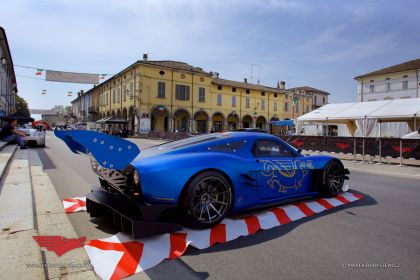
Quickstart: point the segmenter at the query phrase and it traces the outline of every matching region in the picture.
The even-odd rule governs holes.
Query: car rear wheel
[[[322,187],[321,185],[320,192],[321,196],[327,197],[331,197],[335,196],[343,191],[343,186],[345,177],[344,170],[341,164],[334,160],[328,163],[324,169],[323,180]]]
[[[184,224],[188,227],[195,228],[209,228],[217,224],[225,218],[231,206],[232,196],[231,188],[229,183],[223,175],[214,171],[209,171],[200,174],[193,179],[187,187],[181,203],[181,208],[183,215]]]

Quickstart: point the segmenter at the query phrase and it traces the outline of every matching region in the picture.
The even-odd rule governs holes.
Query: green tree
[[[30,113],[27,101],[23,98],[19,96],[16,96],[16,100],[15,107],[17,113],[19,113],[23,114],[27,116],[30,116]]]
[[[72,106],[65,106],[64,109],[65,113],[67,116],[71,116],[73,112]]]
[[[65,113],[64,106],[62,105],[56,105],[51,109],[57,113],[57,114],[62,115]]]

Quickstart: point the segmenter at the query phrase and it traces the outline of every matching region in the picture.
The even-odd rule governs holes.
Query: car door
[[[269,139],[260,139],[255,142],[254,149],[254,153],[257,169],[257,181],[259,198],[263,200],[280,198],[293,196],[308,192],[308,188],[311,184],[312,170],[312,162],[298,153],[286,144],[279,140]]]

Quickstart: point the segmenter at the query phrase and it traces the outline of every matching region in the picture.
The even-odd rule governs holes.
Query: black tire
[[[342,192],[345,177],[344,170],[343,166],[336,160],[331,160],[333,161],[328,162],[324,169],[322,178],[322,182],[319,191],[320,195],[324,197],[333,197]]]
[[[184,225],[191,228],[201,229],[210,228],[214,226],[224,219],[230,210],[232,203],[232,189],[227,179],[223,175],[218,172],[212,171],[208,171],[200,174],[193,178],[186,188],[180,203],[180,207]]]

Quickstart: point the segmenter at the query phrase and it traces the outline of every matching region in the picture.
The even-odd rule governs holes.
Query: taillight
[[[133,175],[133,181],[135,185],[139,185],[139,175],[137,170],[134,170]]]

